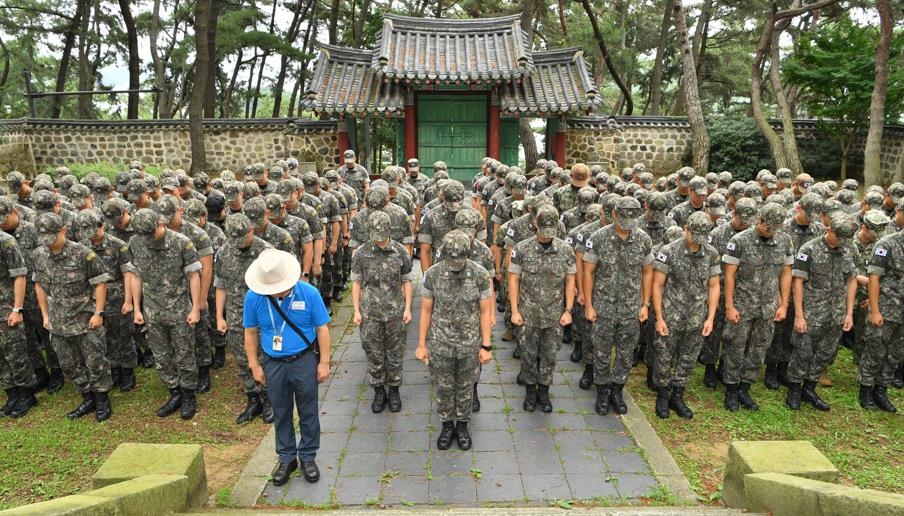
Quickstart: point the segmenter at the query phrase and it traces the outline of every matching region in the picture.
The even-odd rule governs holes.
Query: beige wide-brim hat
[[[245,282],[249,289],[260,295],[272,295],[287,291],[296,285],[299,280],[301,269],[299,262],[291,253],[274,249],[265,249],[249,267],[245,275]]]

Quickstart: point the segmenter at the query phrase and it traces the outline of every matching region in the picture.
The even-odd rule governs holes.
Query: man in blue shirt
[[[318,289],[300,280],[300,263],[289,253],[273,249],[263,250],[247,271],[244,279],[250,290],[245,296],[243,313],[244,345],[250,369],[255,380],[266,387],[275,414],[276,451],[279,456],[279,464],[273,474],[273,485],[278,486],[285,484],[300,462],[305,479],[309,482],[318,482],[320,475],[315,459],[320,442],[320,426],[318,414],[318,383],[324,382],[330,374],[330,339],[328,325],[330,319]],[[296,444],[292,408],[297,406],[299,417],[300,441]],[[264,352],[259,357],[258,348]]]

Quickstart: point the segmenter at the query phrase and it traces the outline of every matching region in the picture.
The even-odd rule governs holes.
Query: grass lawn
[[[645,366],[635,367],[629,380],[630,390],[642,410],[698,493],[702,502],[715,503],[720,499],[729,442],[736,440],[810,440],[840,470],[844,484],[904,494],[904,426],[901,414],[863,411],[859,406],[856,370],[849,350],[842,348],[828,373],[835,386],[827,388],[818,388],[818,392],[833,408],[827,413],[819,412],[806,403],[795,413],[784,406],[786,388],[770,391],[759,382],[750,391],[761,407],[758,412],[740,411],[732,414],[722,407],[724,388],[710,390],[702,385],[703,367],[698,365],[688,390],[687,401],[695,413],[693,420],[685,421],[672,412],[668,420],[657,419],[654,412],[655,395],[645,387]],[[904,391],[889,388],[889,397],[899,408],[904,409]]]
[[[3,417],[0,421],[0,450],[4,473],[0,478],[0,510],[76,493],[90,488],[91,476],[117,445],[124,442],[163,443],[191,443],[203,445],[209,492],[216,493],[233,486],[245,464],[269,428],[258,420],[241,426],[235,424],[235,417],[245,405],[232,356],[227,353],[227,363],[223,369],[213,372],[213,392],[198,395],[198,412],[192,421],[182,421],[177,414],[164,419],[156,416],[155,411],[167,398],[167,392],[153,369],[137,369],[138,387],[130,393],[113,392],[111,396],[114,416],[101,425],[94,421],[93,414],[76,421],[68,421],[64,416],[82,400],[68,380],[64,390],[50,397],[44,392],[38,395],[39,404],[20,420]]]

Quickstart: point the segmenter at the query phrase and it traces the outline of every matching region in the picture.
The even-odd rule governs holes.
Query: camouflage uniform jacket
[[[349,213],[349,206],[347,197],[340,191],[331,188],[331,189],[325,191],[333,196],[336,201],[338,205],[339,211],[340,216],[347,216]]]
[[[124,272],[137,272],[131,262],[132,258],[127,244],[121,240],[109,234],[105,234],[101,242],[95,245],[88,239],[79,242],[96,253],[103,271],[108,275],[106,293],[107,307],[118,312],[125,300]]]
[[[38,247],[37,238],[37,233],[33,223],[20,219],[18,226],[10,233],[15,239],[17,243],[28,270],[28,281],[32,280],[31,274],[34,270],[34,264],[32,258],[32,251]]]
[[[670,190],[666,192],[671,208],[673,208],[679,205],[688,200],[688,196],[680,194],[677,188],[676,189]]]
[[[825,237],[817,237],[804,244],[797,252],[792,272],[793,277],[804,279],[803,307],[805,319],[809,325],[818,326],[832,325],[841,326],[846,312],[847,280],[857,274],[856,260],[850,246],[842,245],[834,249],[825,244]]]
[[[226,240],[225,234],[221,228],[215,224],[208,221],[202,229],[207,233],[211,245],[215,253],[225,244]]]
[[[553,205],[560,214],[568,211],[575,207],[577,203],[577,195],[580,189],[572,184],[567,184],[557,189],[552,197]]]
[[[515,246],[522,241],[536,235],[536,229],[531,220],[530,214],[525,214],[520,217],[511,221],[505,233],[504,240],[504,247],[507,249],[514,249]],[[563,239],[567,237],[567,232],[563,223],[559,221],[559,228],[557,237]]]
[[[410,174],[405,177],[405,182],[413,188],[416,192],[420,201],[423,202],[425,192],[428,186],[429,178],[424,174],[419,172],[417,178],[412,178]]]
[[[565,212],[560,214],[560,221],[564,224],[567,233],[576,227],[584,223],[586,219],[586,212],[580,212],[577,206]]]
[[[752,227],[739,233],[730,239],[726,245],[722,259],[724,263],[737,265],[733,299],[734,307],[741,310],[742,319],[772,318],[778,306],[779,298],[779,279],[783,267],[792,265],[794,260],[793,244],[790,236],[781,231],[771,238],[765,240],[758,236],[756,228]]]
[[[437,199],[437,186],[434,184],[425,189],[422,199],[422,205],[426,206],[428,204],[435,199]],[[422,206],[422,211],[424,209]]]
[[[564,309],[565,297],[564,287],[567,276],[576,274],[576,265],[574,253],[570,246],[560,239],[553,239],[548,247],[542,244],[536,238],[525,240],[517,244],[511,252],[509,273],[519,275],[519,310],[523,316],[525,326],[537,328],[549,328],[558,326],[561,313]]]
[[[361,207],[360,204],[362,202],[358,196],[354,188],[348,185],[343,183],[338,185],[336,191],[340,193],[345,197],[347,206],[350,211],[353,210],[357,211]]]
[[[308,225],[313,239],[316,240],[325,238],[325,231],[323,223],[316,209],[310,205],[302,202],[297,202],[294,209],[287,210],[287,213],[296,217],[303,219]]]
[[[667,216],[659,220],[648,220],[645,215],[641,222],[641,227],[650,237],[654,244],[663,243],[665,231],[670,227],[677,225],[674,220]]]
[[[683,227],[686,223],[688,218],[692,213],[703,210],[705,206],[702,202],[700,208],[694,208],[688,200],[677,205],[668,213],[668,218],[674,221],[679,226]]]
[[[577,226],[574,230],[573,243],[573,248],[576,254],[583,255],[586,251],[585,243],[593,233],[601,227],[601,221],[597,220]]]
[[[304,204],[312,208],[317,215],[320,222],[325,226],[331,221],[326,211],[327,207],[323,205],[321,198],[312,194],[305,192],[299,198],[299,204]],[[290,213],[297,216],[302,216],[298,213],[299,209],[297,206],[295,210],[290,211]],[[326,226],[323,231],[327,231]]]
[[[34,264],[34,281],[41,285],[47,296],[48,317],[50,322],[51,333],[67,337],[81,335],[88,332],[88,320],[95,309],[92,299],[95,286],[110,280],[110,276],[103,271],[103,267],[94,252],[85,246],[67,240],[59,254],[54,254],[45,246],[40,246],[31,253]]]
[[[411,221],[407,214],[397,206],[390,204],[385,211],[390,215],[391,230],[390,235],[391,239],[404,245],[414,243],[414,238],[412,232]],[[367,220],[374,210],[370,208],[363,208],[349,222],[349,229],[350,235],[349,248],[356,249],[370,240],[369,231],[367,227]]]
[[[474,193],[481,201],[484,204],[483,200],[484,190],[489,184],[496,182],[495,176],[491,175],[484,175],[476,179],[473,184],[474,188]],[[492,189],[495,190],[495,187]]]
[[[369,174],[366,168],[361,165],[356,163],[353,170],[349,170],[347,166],[339,167],[338,172],[344,183],[352,187],[356,192],[358,199],[364,199],[365,189],[370,180]]]
[[[858,274],[866,276],[869,264],[877,241],[866,244],[862,243],[856,233],[853,239],[853,245],[854,257],[856,262]],[[861,301],[868,298],[868,289],[867,285],[858,285],[857,300],[857,308]]]
[[[495,206],[491,215],[491,222],[500,225],[500,226],[512,218],[512,205],[514,201],[514,197],[510,195],[501,199]]]
[[[434,246],[434,253],[441,243],[445,235],[456,228],[455,220],[456,214],[447,210],[445,205],[441,205],[424,216],[419,228],[418,235],[418,242],[429,244]],[[484,241],[487,239],[487,231],[484,223],[482,221],[475,238]],[[467,206],[462,206],[461,210],[476,210]]]
[[[383,322],[400,319],[405,308],[402,287],[405,282],[411,282],[413,278],[412,269],[412,261],[407,251],[401,243],[390,240],[386,248],[382,249],[371,241],[362,245],[352,257],[350,280],[360,284],[360,307],[363,318]]]
[[[726,252],[726,245],[732,237],[739,233],[730,223],[716,226],[710,233],[708,237],[708,243],[716,249],[720,256]],[[720,306],[724,306],[724,276],[720,275]]]
[[[393,198],[391,199],[391,203],[395,204],[403,209],[408,215],[412,217],[415,215],[416,201],[409,192],[406,191],[399,188]]]
[[[640,229],[630,232],[629,236],[624,240],[617,235],[614,225],[610,224],[594,232],[585,242],[586,251],[582,257],[585,262],[596,264],[592,294],[593,308],[605,317],[626,318],[636,317],[641,307],[641,283],[642,269],[653,261],[652,250],[652,242],[649,236]]]
[[[277,249],[283,251],[290,253],[297,256],[300,244],[295,243],[289,231],[278,226],[272,222],[268,222],[262,231],[259,232],[255,231],[255,236],[267,242]]]
[[[881,238],[876,244],[867,271],[869,275],[880,275],[879,310],[885,321],[892,323],[904,323],[904,231]]]
[[[487,209],[488,217],[492,218],[496,211],[497,206],[507,197],[511,197],[511,193],[503,186],[495,190],[492,196],[487,202]]]
[[[550,184],[545,174],[540,175],[535,177],[528,180],[527,185],[527,190],[533,195],[537,195],[550,186]]]
[[[132,262],[142,280],[142,297],[146,320],[156,319],[165,324],[181,324],[192,307],[187,273],[200,273],[202,268],[197,250],[191,240],[181,234],[165,228],[163,237],[156,241],[152,235],[134,235],[129,242],[129,249],[132,255]]]
[[[242,317],[244,298],[248,290],[245,281],[245,274],[249,266],[260,254],[264,249],[273,248],[270,244],[255,236],[250,246],[241,250],[228,242],[217,252],[214,269],[213,288],[225,290],[226,298],[224,313],[227,321],[234,326],[240,326],[242,322]]]
[[[320,192],[319,198],[322,204],[321,220],[323,221],[325,229],[325,237],[328,243],[332,238],[332,223],[342,221],[338,203],[334,196],[322,190]]]
[[[494,265],[492,253],[485,243],[476,239],[471,239],[471,247],[469,253],[468,259],[476,263],[488,271],[492,278],[495,274],[495,265]],[[446,257],[443,251],[443,246],[440,247],[436,254],[437,256],[437,261],[442,261]]]
[[[199,257],[212,256],[214,252],[210,239],[206,232],[196,225],[188,222],[183,222],[182,226],[180,227],[179,232],[190,239],[194,245]]]
[[[801,226],[794,221],[794,216],[784,221],[783,232],[790,236],[792,240],[793,249],[795,252],[805,243],[813,239],[821,236],[825,234],[825,228],[823,224],[817,221],[812,221],[808,226]]]
[[[0,268],[0,307],[7,312],[14,306],[14,296],[13,281],[15,278],[28,275],[28,269],[23,256],[15,239],[4,232],[0,231],[0,258],[3,262]]]
[[[445,356],[451,356],[459,358],[473,357],[480,342],[480,313],[479,304],[481,300],[489,299],[491,294],[491,280],[488,272],[474,262],[467,261],[464,268],[457,273],[449,269],[447,262],[443,261],[435,264],[426,272],[422,288],[422,297],[433,300],[432,318],[427,337],[431,353],[438,352]]]
[[[130,223],[121,229],[114,226],[108,224],[105,231],[109,234],[127,243],[134,234],[131,228]]]
[[[702,244],[696,252],[691,252],[684,238],[662,246],[654,257],[653,268],[667,275],[662,295],[662,305],[663,315],[668,323],[686,321],[687,327],[702,327],[707,314],[708,282],[711,277],[720,275],[720,256],[714,247],[706,243]]]
[[[901,226],[897,222],[896,218],[892,215],[889,223],[886,228],[885,234],[882,236],[888,235],[899,232],[901,230]]]

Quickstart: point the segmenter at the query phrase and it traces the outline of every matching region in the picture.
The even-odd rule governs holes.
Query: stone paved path
[[[572,345],[563,345],[559,353],[554,385],[550,389],[554,410],[551,414],[526,413],[521,409],[524,388],[514,383],[519,367],[512,357],[512,343],[502,343],[500,337],[504,329],[500,321],[494,330],[495,360],[483,368],[479,387],[482,409],[471,418],[471,427],[474,445],[471,451],[436,450],[439,422],[431,407],[432,385],[425,365],[413,358],[417,342],[416,326],[413,322],[408,332],[401,413],[371,413],[372,390],[364,384],[365,357],[356,328],[334,346],[333,360],[337,363],[330,381],[321,388],[321,447],[318,458],[322,479],[314,485],[297,476],[279,488],[267,483],[261,502],[272,505],[323,505],[334,502],[344,506],[366,505],[407,506],[440,505],[467,507],[540,503],[557,500],[588,500],[596,498],[633,498],[647,495],[658,486],[636,443],[618,416],[599,416],[592,410],[596,391],[582,391],[576,386],[583,367],[568,360]],[[414,317],[419,316],[416,291]]]

